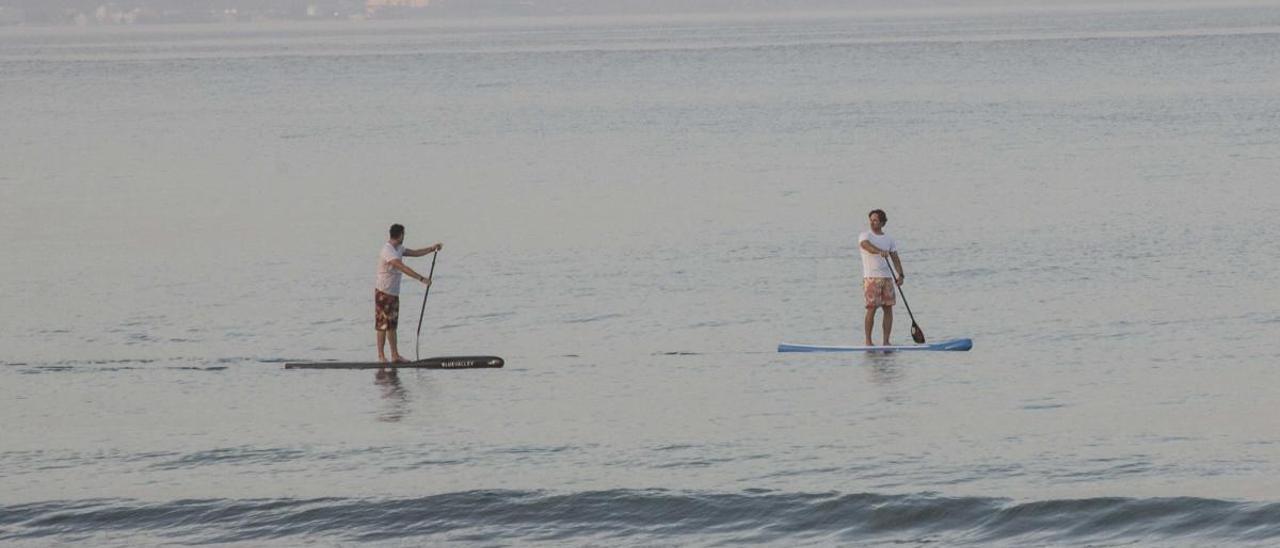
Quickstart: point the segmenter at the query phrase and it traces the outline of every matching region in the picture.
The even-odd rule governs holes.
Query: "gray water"
[[[0,543],[297,543],[686,544],[1266,544],[1280,541],[1280,421],[1276,412],[1280,190],[1280,6],[1195,7],[650,18],[81,29],[0,28]],[[406,224],[411,248],[444,241],[422,327],[421,355],[498,354],[508,361],[502,370],[404,372],[389,380],[369,371],[284,371],[289,359],[373,360],[370,292],[377,252],[392,221]],[[972,336],[970,353],[777,355],[777,342],[858,344],[862,331],[857,236],[870,208],[886,209],[907,270],[906,296],[930,341]],[[406,281],[400,336],[412,357],[421,289]],[[910,341],[901,305],[894,342]]]

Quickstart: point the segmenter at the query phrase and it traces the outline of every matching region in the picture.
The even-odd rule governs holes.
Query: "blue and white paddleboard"
[[[879,352],[902,351],[969,351],[972,347],[972,339],[964,338],[929,344],[918,345],[866,346],[841,346],[797,344],[781,343],[778,347],[778,352]]]

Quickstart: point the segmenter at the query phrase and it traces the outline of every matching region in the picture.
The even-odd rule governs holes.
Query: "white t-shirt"
[[[862,232],[859,236],[859,248],[862,260],[864,278],[893,278],[891,271],[884,258],[876,254],[870,253],[861,247],[862,241],[868,241],[880,249],[892,252],[898,252],[898,243],[891,237],[884,233],[877,235],[869,230]]]
[[[378,262],[375,289],[391,295],[399,295],[402,272],[391,265],[391,261],[403,259],[404,246],[394,246],[388,241],[382,248]]]

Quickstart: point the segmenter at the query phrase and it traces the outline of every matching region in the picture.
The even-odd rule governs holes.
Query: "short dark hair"
[[[401,237],[404,233],[405,228],[403,225],[396,223],[398,224],[392,224],[389,230],[389,234],[391,239],[396,239]]]
[[[873,215],[879,214],[882,225],[887,224],[887,214],[881,209],[875,209],[869,212],[868,217],[869,219]]]

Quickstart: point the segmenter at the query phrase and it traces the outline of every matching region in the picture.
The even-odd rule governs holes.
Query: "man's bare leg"
[[[890,345],[890,337],[893,325],[893,310],[891,306],[883,306],[884,313],[883,318],[883,343],[886,347]]]
[[[875,306],[866,308],[864,325],[865,343],[866,346],[874,346],[872,339],[872,335],[876,311]]]
[[[392,362],[397,363],[404,363],[408,361],[399,355],[397,344],[397,331],[389,329],[387,331],[387,337],[390,344]]]
[[[377,340],[378,361],[383,363],[388,362],[384,353],[384,348],[386,340],[386,331],[380,330],[376,330]],[[394,348],[394,342],[393,344],[393,350]]]

